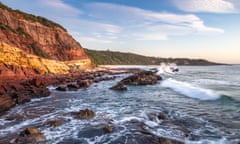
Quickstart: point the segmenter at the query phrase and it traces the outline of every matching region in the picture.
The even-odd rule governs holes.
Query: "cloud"
[[[61,0],[34,0],[36,1],[28,0],[1,0],[5,3],[15,8],[20,8],[27,12],[46,17],[59,23],[62,25],[72,34],[74,38],[85,44],[94,43],[116,43],[120,41],[147,40],[166,40],[173,36],[190,35],[195,34],[224,33],[223,29],[207,26],[203,23],[205,22],[197,16],[192,14],[178,14],[162,12],[156,12],[139,8],[116,4],[95,2],[89,3],[81,3],[81,7],[76,8],[68,4]]]
[[[122,27],[121,32],[127,34],[129,38],[137,40],[167,40],[170,36],[181,35],[198,34],[219,33],[223,33],[224,31],[223,29],[211,27],[205,25],[203,20],[201,20],[198,16],[191,14],[177,14],[162,12],[156,12],[133,7],[115,4],[107,3],[89,3],[85,5],[87,13],[89,13],[91,19],[93,19],[110,23],[113,23]]]
[[[226,0],[173,0],[174,4],[181,10],[189,12],[201,12],[218,13],[237,13],[238,11],[235,7],[234,3],[231,2]]]

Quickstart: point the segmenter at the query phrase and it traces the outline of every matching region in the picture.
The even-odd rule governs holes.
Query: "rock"
[[[148,127],[142,122],[137,120],[133,120],[126,123],[125,124],[128,130],[128,134],[126,134],[122,136],[120,136],[112,141],[112,143],[117,143],[134,144],[184,144],[184,142],[180,141],[165,137],[162,137],[155,135],[149,131],[148,130],[146,127]]]
[[[107,125],[102,129],[108,133],[111,133],[113,131],[112,126],[108,125]]]
[[[157,83],[157,81],[161,79],[160,76],[156,75],[157,74],[151,71],[142,71],[126,78],[121,81],[123,84],[130,85],[152,85]]]
[[[76,90],[81,88],[79,84],[77,84],[71,83],[73,84],[68,84],[67,87],[71,90]]]
[[[116,90],[127,90],[127,88],[123,83],[119,82],[119,83],[109,89]]]
[[[91,80],[80,80],[82,81],[78,81],[77,84],[81,87],[88,87],[94,82]]]
[[[46,81],[43,79],[39,78],[35,78],[31,80],[30,83],[35,86],[38,87],[45,86],[46,85]]]
[[[162,120],[166,119],[166,117],[164,113],[162,112],[160,112],[157,117],[158,117],[158,119]]]
[[[37,87],[33,87],[29,90],[31,93],[31,98],[35,98],[46,97],[50,95],[50,92],[48,88],[44,87],[36,88]]]
[[[157,122],[159,120],[163,120],[167,118],[168,117],[164,114],[166,113],[161,112],[157,113],[153,112],[154,113],[148,113],[147,115],[149,119],[149,120]]]
[[[19,93],[17,94],[16,103],[19,104],[23,104],[27,102],[30,102],[31,101],[31,97],[29,93]]]
[[[42,134],[40,130],[36,128],[26,128],[25,130],[21,132],[15,141],[15,142],[20,143],[33,143],[42,142],[46,141],[46,137]]]
[[[94,117],[95,117],[95,113],[91,110],[87,109],[83,110],[78,111],[80,112],[73,112],[71,113],[75,118],[80,119],[90,119]]]
[[[63,123],[63,121],[61,120],[53,120],[47,123],[51,124],[49,125],[53,127],[58,127],[62,125]]]
[[[8,110],[13,107],[14,107],[16,103],[15,102],[12,98],[11,96],[4,94],[6,95],[1,95],[0,98],[0,113],[1,113]]]
[[[56,90],[61,91],[66,91],[67,90],[65,86],[58,86],[56,89]]]

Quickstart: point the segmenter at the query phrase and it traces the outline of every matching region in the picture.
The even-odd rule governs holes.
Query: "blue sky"
[[[131,52],[149,56],[164,57],[172,57],[202,58],[217,62],[234,63],[240,63],[240,0],[153,0],[149,1],[143,0],[33,0],[0,0],[3,3],[15,9],[19,9],[26,12],[46,17],[63,25],[74,38],[81,43],[82,46],[89,49],[104,50],[108,49],[115,51]]]

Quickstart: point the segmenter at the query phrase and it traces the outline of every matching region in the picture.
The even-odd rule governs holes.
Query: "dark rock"
[[[157,118],[162,120],[167,118],[166,117],[164,113],[162,112],[160,112],[157,117],[159,117]]]
[[[115,90],[127,90],[127,88],[123,83],[119,82],[118,84],[110,88],[110,89]]]
[[[31,80],[30,83],[35,86],[38,87],[45,86],[46,84],[46,80],[42,78],[35,78]]]
[[[91,80],[80,80],[82,81],[78,81],[77,84],[81,87],[88,87],[94,82]]]
[[[19,93],[17,94],[16,103],[19,104],[23,104],[27,102],[30,102],[31,100],[31,95],[30,97],[29,93]]]
[[[78,84],[77,84],[71,83],[73,84],[69,84],[66,86],[70,89],[68,90],[76,90],[81,88],[82,87]]]
[[[25,130],[21,132],[15,141],[15,142],[23,144],[26,143],[33,143],[42,142],[46,141],[46,137],[42,134],[40,130],[36,128],[26,128]]]
[[[4,94],[6,95],[1,95],[0,98],[0,113],[1,113],[8,110],[13,107],[14,107],[16,103],[15,102],[12,98],[11,96]]]
[[[121,81],[123,84],[130,85],[152,85],[157,83],[157,81],[161,79],[160,76],[156,75],[157,74],[151,71],[142,71],[126,78]]]
[[[65,86],[58,86],[56,89],[56,90],[61,91],[66,91],[67,90]]]
[[[95,117],[95,113],[91,110],[87,109],[83,110],[78,111],[80,112],[73,112],[71,113],[75,118],[80,119],[90,119],[94,117]]]
[[[155,135],[146,129],[147,126],[142,122],[137,120],[133,120],[126,123],[125,124],[128,130],[128,133],[119,137],[118,138],[113,140],[110,144],[120,143],[131,144],[184,144],[184,142],[183,142],[169,138],[164,137],[160,137],[156,135]]]
[[[32,87],[30,91],[31,91],[31,98],[35,98],[46,97],[50,95],[50,92],[48,88],[44,87],[36,88],[37,87]]]
[[[113,131],[112,126],[108,125],[107,125],[102,129],[108,133],[111,133]]]
[[[58,127],[62,125],[63,123],[63,121],[61,120],[51,120],[53,121],[49,121],[48,124],[53,127]]]
[[[148,113],[147,115],[149,119],[149,120],[157,122],[155,121],[159,120],[163,120],[167,118],[168,117],[164,114],[166,113],[160,112],[158,113]]]

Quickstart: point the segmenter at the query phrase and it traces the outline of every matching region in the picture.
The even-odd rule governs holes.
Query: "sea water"
[[[190,144],[220,144],[240,144],[240,66],[235,65],[233,66],[179,66],[179,72],[175,73],[161,72],[163,79],[155,85],[139,86],[128,86],[128,90],[123,92],[115,91],[108,89],[122,79],[128,76],[127,74],[118,75],[118,79],[111,81],[104,81],[99,83],[95,83],[88,88],[77,90],[79,91],[70,91],[62,92],[56,91],[54,86],[50,86],[51,96],[46,98],[34,99],[29,103],[17,106],[10,110],[4,115],[0,117],[0,143],[7,140],[12,140],[22,130],[27,127],[39,127],[48,140],[44,143],[82,143],[86,144],[97,143],[119,143],[119,139],[124,137],[124,143],[127,143],[127,137],[133,133],[132,129],[137,128],[131,126],[130,121],[139,121],[145,124],[145,129],[153,135],[175,139]],[[75,119],[67,113],[88,108],[96,112],[96,117],[88,120],[79,120]],[[56,128],[44,126],[46,122],[55,119],[60,119],[64,121],[64,124]],[[113,128],[113,133],[100,133],[96,132],[101,125],[107,125],[110,121]],[[160,120],[156,118],[149,118],[162,111],[167,116],[167,120]],[[158,68],[157,66],[142,66],[141,68],[145,69]]]

